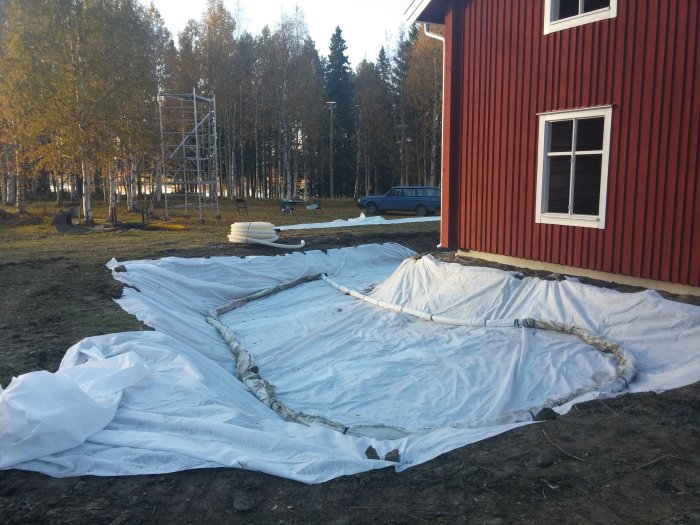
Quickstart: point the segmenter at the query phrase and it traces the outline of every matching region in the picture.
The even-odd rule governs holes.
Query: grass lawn
[[[64,256],[76,256],[83,261],[91,259],[104,263],[112,257],[123,259],[154,257],[163,252],[172,249],[183,250],[201,248],[228,242],[227,237],[232,223],[254,221],[269,222],[277,226],[290,224],[327,222],[333,220],[357,217],[360,212],[353,200],[327,200],[322,203],[323,213],[309,213],[303,205],[299,205],[294,214],[281,214],[277,200],[247,199],[248,214],[239,212],[232,201],[222,199],[219,204],[220,219],[215,218],[216,212],[214,208],[205,208],[203,225],[196,210],[190,210],[189,219],[184,216],[184,209],[170,207],[168,224],[185,228],[171,231],[128,230],[115,233],[96,233],[84,236],[62,235],[53,226],[53,216],[60,210],[52,202],[30,202],[26,215],[3,221],[0,215],[0,264],[55,257],[58,253]],[[373,226],[351,229],[356,234],[419,233],[438,232],[438,223],[417,223],[392,226]],[[307,239],[326,234],[332,230],[310,230],[282,233],[281,238],[302,236]],[[118,220],[125,223],[138,222],[142,220],[140,211],[128,214],[123,206],[118,209]],[[107,204],[97,202],[93,209],[96,225],[102,224],[107,214]],[[163,209],[156,209],[156,215],[151,222],[162,222]],[[0,210],[14,215],[14,208],[1,205]],[[387,219],[407,217],[411,215],[391,215]]]

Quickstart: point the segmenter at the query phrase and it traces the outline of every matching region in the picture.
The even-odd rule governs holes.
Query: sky
[[[347,45],[346,53],[353,68],[365,58],[375,62],[382,44],[388,51],[391,47],[390,41],[395,40],[404,21],[404,12],[411,0],[223,0],[227,9],[237,18],[239,4],[243,28],[254,35],[258,35],[263,27],[268,24],[272,30],[279,22],[283,14],[292,14],[296,5],[304,13],[310,36],[314,41],[320,54],[327,56],[329,43],[336,26],[340,26]],[[152,1],[162,16],[176,42],[178,33],[183,29],[188,19],[200,20],[205,4],[205,0],[141,0],[144,5]]]

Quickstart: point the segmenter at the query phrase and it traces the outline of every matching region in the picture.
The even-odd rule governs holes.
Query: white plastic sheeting
[[[412,252],[398,245],[372,246],[271,257],[188,259],[125,262],[115,277],[129,286],[119,304],[154,328],[156,332],[134,332],[88,338],[69,349],[56,376],[69,377],[86,396],[61,394],[68,386],[47,387],[45,371],[17,378],[0,398],[0,465],[43,472],[55,476],[157,473],[204,467],[233,467],[257,470],[314,484],[342,475],[393,465],[400,471],[453,448],[487,438],[517,425],[490,425],[497,414],[535,405],[539,400],[582,388],[589,389],[614,372],[614,360],[565,335],[520,329],[446,327],[381,310],[343,294],[317,280],[251,303],[220,317],[254,357],[263,377],[275,386],[277,396],[291,408],[364,429],[364,437],[340,433],[325,426],[288,423],[260,402],[233,375],[234,361],[225,343],[206,321],[207,312],[235,299],[307,275],[325,271],[338,282],[382,300],[433,313],[474,320],[535,317],[584,327],[623,345],[640,363],[640,378],[629,387],[633,391],[668,389],[700,380],[700,308],[667,301],[654,292],[626,294],[569,281],[555,282],[519,278],[501,271],[442,263],[430,257],[411,259]],[[48,418],[38,434],[44,444],[69,429],[76,435],[64,444],[65,450],[35,446],[7,427],[23,409],[27,420],[43,420],[43,402],[31,396],[40,388],[66,414],[77,414],[92,404],[117,408],[110,422],[108,412],[90,422]],[[364,451],[371,444],[382,456],[394,448],[400,451],[400,464],[366,459]]]
[[[367,226],[383,226],[399,224],[423,222],[438,222],[442,219],[439,217],[408,217],[400,219],[386,219],[380,216],[372,216],[368,217],[362,212],[358,217],[345,220],[341,219],[337,219],[332,221],[321,223],[294,224],[292,225],[276,226],[275,229],[279,231],[292,230],[322,229]]]
[[[114,418],[123,390],[141,381],[148,372],[137,355],[131,351],[109,359],[92,361],[81,366],[65,368],[54,374],[44,371],[24,375],[20,380],[12,382],[0,400],[0,467],[12,465],[80,445],[91,435],[101,430]]]

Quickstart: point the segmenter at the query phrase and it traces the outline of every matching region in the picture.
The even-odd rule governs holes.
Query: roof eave
[[[404,18],[409,25],[418,22],[444,24],[445,16],[445,6],[446,0],[411,0],[410,4],[405,11]]]

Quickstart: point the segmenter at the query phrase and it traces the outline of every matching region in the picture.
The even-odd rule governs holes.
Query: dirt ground
[[[307,485],[255,472],[231,469],[210,469],[151,476],[55,478],[17,470],[0,471],[0,523],[45,523],[106,524],[218,522],[229,523],[329,524],[470,523],[700,523],[700,382],[678,390],[622,396],[610,400],[584,403],[558,419],[523,427],[443,455],[399,474],[390,469],[343,477],[318,485]],[[112,300],[122,292],[103,265],[86,268],[74,254],[59,254],[26,263],[0,262],[0,384],[6,386],[12,376],[38,369],[56,370],[67,347],[86,336],[115,331],[114,326],[146,329],[119,309]],[[437,234],[356,235],[343,233],[316,237],[310,248],[326,248],[374,242],[399,242],[419,252],[435,252]],[[165,248],[151,256],[251,255],[277,253],[271,248],[221,244],[188,251]]]

